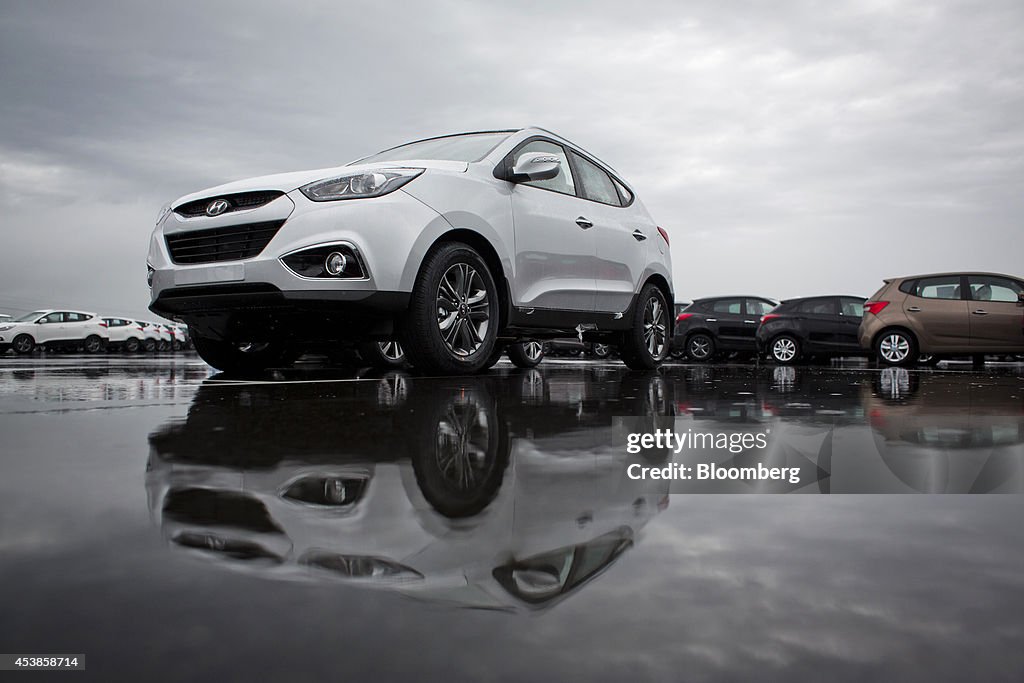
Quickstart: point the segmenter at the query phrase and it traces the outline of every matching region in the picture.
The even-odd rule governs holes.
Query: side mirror
[[[553,154],[541,152],[527,152],[518,157],[512,171],[511,182],[519,182],[554,179],[560,172],[560,159]]]
[[[1020,292],[1018,295],[1018,303],[1020,303],[1024,304],[1024,292]]]

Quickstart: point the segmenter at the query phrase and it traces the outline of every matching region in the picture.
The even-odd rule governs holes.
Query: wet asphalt
[[[503,363],[481,377],[438,378],[301,363],[293,369],[242,379],[216,374],[190,353],[154,358],[62,356],[0,357],[0,653],[85,653],[88,670],[71,675],[86,680],[781,680],[1019,681],[1024,675],[1024,497],[1024,365],[942,365],[936,370],[881,370],[861,365],[786,368],[731,365],[668,365],[655,375],[633,375],[616,362],[549,361],[530,371]],[[723,467],[765,464],[798,468],[801,481],[635,481],[624,475],[630,463],[657,466],[706,453],[628,455],[619,440],[617,416],[684,431],[771,433],[768,449],[715,456]]]

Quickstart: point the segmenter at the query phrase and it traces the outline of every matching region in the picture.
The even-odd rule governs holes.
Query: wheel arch
[[[499,312],[499,331],[507,326],[511,307],[511,291],[505,266],[497,250],[488,238],[475,230],[464,228],[453,228],[439,236],[431,243],[417,269],[416,280],[420,276],[426,256],[444,244],[455,242],[465,243],[479,253],[491,271],[492,277],[498,290]]]

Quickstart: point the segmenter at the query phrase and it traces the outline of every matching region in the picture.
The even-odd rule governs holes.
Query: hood
[[[466,172],[468,164],[464,162],[432,160],[408,160],[376,163],[358,164],[303,171],[299,171],[269,175],[235,181],[206,189],[180,197],[172,203],[173,207],[199,199],[241,192],[273,190],[287,193],[312,182],[364,170],[403,167],[421,168],[451,172]]]

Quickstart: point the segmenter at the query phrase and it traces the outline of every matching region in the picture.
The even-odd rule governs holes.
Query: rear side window
[[[748,315],[763,316],[773,309],[773,305],[763,301],[755,299],[746,299],[746,312]]]
[[[852,317],[863,317],[863,302],[857,299],[847,298],[841,298],[840,301],[842,315]]]
[[[968,279],[971,298],[977,301],[1018,302],[1020,294],[1024,289],[1021,284],[1008,278],[979,275],[970,275]]]
[[[831,298],[823,298],[821,299],[811,299],[801,302],[797,310],[801,313],[819,315],[837,315],[837,308],[835,300]]]
[[[956,300],[962,298],[961,291],[960,276],[958,275],[928,278],[924,278],[917,281],[911,293],[921,298]]]
[[[537,187],[569,195],[576,195],[576,190],[573,175],[564,149],[559,145],[543,140],[534,140],[521,147],[516,153],[516,158],[527,152],[542,152],[557,157],[560,162],[560,169],[558,175],[551,179],[544,180],[529,181],[521,184],[529,186]]]
[[[573,160],[579,173],[579,180],[582,192],[582,196],[586,199],[615,206],[620,206],[619,195],[614,183],[609,175],[602,169],[574,152],[571,152]]]
[[[742,303],[740,299],[721,299],[713,302],[711,310],[717,313],[723,313],[740,315],[742,311],[741,307]]]
[[[65,320],[68,322],[80,322],[88,320],[92,317],[90,316],[79,313],[70,312],[65,314]]]
[[[622,206],[627,206],[632,202],[634,197],[631,191],[627,188],[619,181],[615,177],[611,177],[619,194]]]

